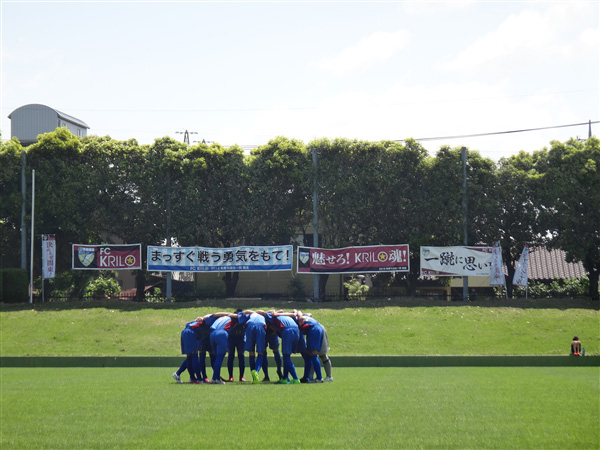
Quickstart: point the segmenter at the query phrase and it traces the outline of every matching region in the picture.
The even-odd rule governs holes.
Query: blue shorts
[[[298,353],[305,353],[307,350],[306,341],[305,337],[301,334],[298,343]]]
[[[298,353],[298,344],[300,336],[299,328],[289,327],[291,328],[284,328],[281,333],[281,350],[282,354],[287,355],[294,353]]]
[[[213,353],[217,355],[223,355],[227,352],[228,348],[228,334],[226,330],[218,329],[211,332],[210,337],[210,342]]]
[[[266,332],[263,325],[256,325],[250,322],[246,326],[246,338],[245,351],[250,352],[254,352],[256,348],[256,353],[264,353],[266,348],[265,340],[266,338]]]
[[[185,328],[181,333],[181,350],[182,354],[187,354],[185,355],[191,354],[199,350],[200,344],[197,338],[195,331],[189,328]]]
[[[310,352],[317,351],[321,350],[324,333],[324,329],[321,325],[317,325],[313,325],[308,331],[306,336],[306,340],[307,350]]]

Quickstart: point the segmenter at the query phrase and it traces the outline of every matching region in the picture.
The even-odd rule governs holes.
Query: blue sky
[[[182,131],[189,130],[192,141],[205,139],[227,145],[257,146],[280,134],[306,142],[320,137],[374,140],[453,136],[554,126],[600,120],[599,1],[509,2],[478,1],[408,2],[334,2],[62,1],[1,1],[1,127],[3,140],[10,136],[10,112],[28,103],[41,103],[81,119],[90,126],[89,133],[123,140],[133,138],[146,145],[165,135],[182,140]],[[564,141],[570,137],[587,137],[587,126],[491,136],[427,141],[422,143],[433,155],[442,145],[465,146],[495,160],[524,150],[529,152],[548,146],[552,139]],[[598,135],[599,124],[592,126],[593,135]]]

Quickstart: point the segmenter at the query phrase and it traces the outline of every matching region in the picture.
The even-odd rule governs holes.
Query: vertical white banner
[[[523,250],[519,259],[513,278],[513,285],[527,287],[528,281],[528,262],[529,252],[527,244]]]
[[[501,248],[499,242],[492,248],[492,257],[490,275],[490,286],[505,286],[505,276],[503,270],[503,264],[502,259]]]
[[[42,279],[50,279],[55,277],[56,249],[56,240],[54,235],[42,235]]]

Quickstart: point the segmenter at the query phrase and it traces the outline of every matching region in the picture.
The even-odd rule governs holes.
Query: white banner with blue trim
[[[226,248],[182,247],[148,246],[147,261],[147,271],[198,272],[284,271],[292,269],[293,248],[291,244],[283,246],[245,246]]]

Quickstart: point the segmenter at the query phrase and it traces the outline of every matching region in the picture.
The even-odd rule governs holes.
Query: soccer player
[[[264,316],[252,310],[246,310],[238,313],[238,321],[246,325],[245,338],[245,351],[247,351],[249,356],[249,365],[251,370],[252,382],[254,384],[260,383],[258,373],[261,369],[265,355],[266,343],[266,321]]]
[[[298,344],[300,337],[300,332],[298,326],[291,313],[276,312],[272,310],[264,314],[267,322],[273,325],[281,339],[281,350],[283,357],[283,378],[277,383],[284,384],[292,384],[301,383],[297,375],[296,370],[291,358],[291,353],[298,353]],[[288,380],[288,375],[291,375],[292,381]]]
[[[217,313],[212,315],[219,318],[211,325],[210,342],[212,351],[215,356],[213,367],[213,375],[210,381],[211,384],[224,384],[220,375],[221,367],[228,348],[229,331],[235,324],[238,318],[238,314],[224,313]]]
[[[282,368],[282,363],[281,354],[279,350],[280,343],[279,342],[279,338],[276,331],[272,325],[268,325],[266,332],[266,339],[267,347],[272,350],[274,359],[277,367],[277,374],[280,381],[283,377]],[[264,373],[264,377],[263,382],[269,382],[270,380],[268,369],[269,365],[265,349],[265,357],[264,357],[262,369]]]
[[[305,372],[301,381],[309,381],[314,373],[317,375],[316,382],[327,381],[333,381],[331,370],[331,362],[327,354],[330,348],[328,342],[327,334],[325,328],[308,313],[304,314],[300,311],[296,311],[296,316],[301,333],[306,335],[306,348],[303,357],[305,361]],[[323,362],[322,366],[325,370],[327,377],[322,381],[321,366],[319,359]]]
[[[199,383],[201,379],[198,355],[200,344],[198,332],[203,323],[203,318],[199,318],[194,321],[187,323],[180,336],[181,346],[181,352],[186,355],[186,358],[178,370],[173,374],[173,378],[179,383],[181,383],[181,374],[186,368],[190,376],[190,383]]]
[[[244,376],[245,368],[245,358],[244,354],[245,344],[245,324],[238,322],[229,330],[228,353],[227,365],[229,376],[228,382],[233,382],[234,378],[233,374],[235,357],[236,351],[238,356],[239,380],[241,382],[245,382],[246,380]],[[241,309],[237,309],[234,313],[238,314],[243,311]]]
[[[571,344],[571,354],[574,356],[581,356],[581,343],[579,339],[579,337],[575,336]]]

